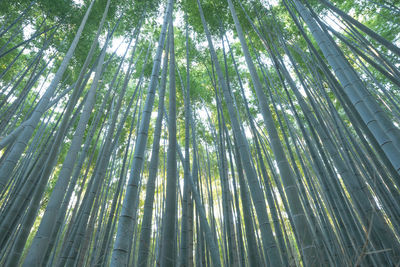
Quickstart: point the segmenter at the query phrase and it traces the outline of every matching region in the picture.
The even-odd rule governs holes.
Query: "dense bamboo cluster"
[[[208,0],[124,1],[109,0],[65,1],[57,7],[50,1],[19,1],[14,5],[0,0],[0,5],[8,9],[0,17],[0,266],[377,266],[398,266],[400,261],[400,8],[393,1],[377,0],[350,1],[355,5],[348,12],[332,1],[291,0],[269,1]],[[384,20],[391,33],[363,22],[354,10],[377,10],[375,21]]]

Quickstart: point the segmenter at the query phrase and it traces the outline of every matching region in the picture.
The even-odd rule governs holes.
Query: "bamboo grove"
[[[82,0],[78,1],[24,0],[9,1],[0,0],[0,266],[377,266],[400,266],[400,1],[394,0],[246,0],[166,0],[162,1]]]

